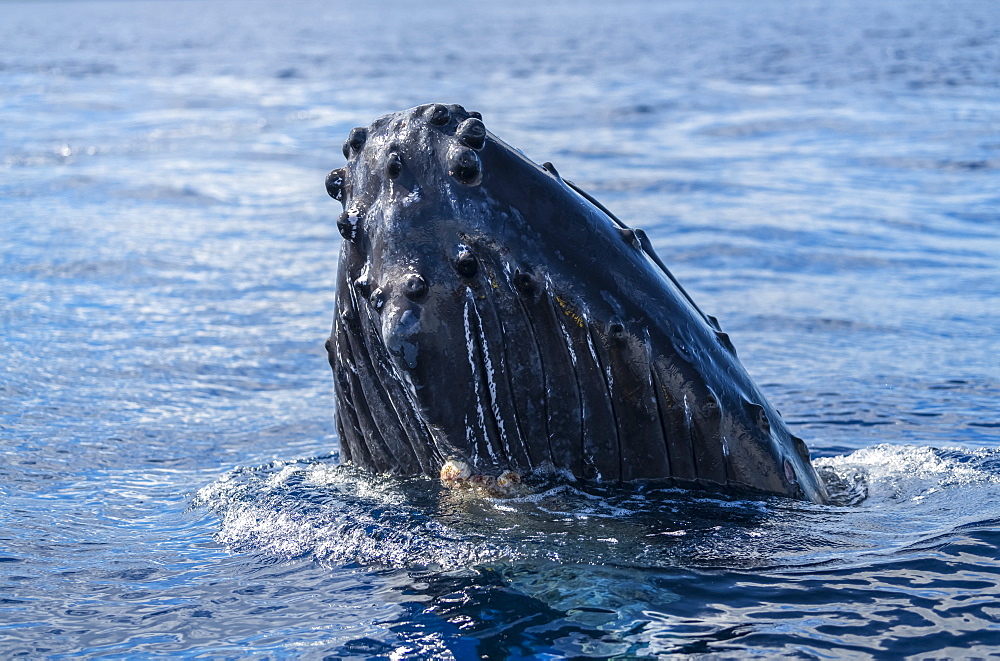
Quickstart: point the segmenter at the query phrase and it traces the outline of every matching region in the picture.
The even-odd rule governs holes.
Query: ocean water
[[[1000,6],[983,0],[925,1],[437,2],[71,0],[0,3],[0,656],[35,658],[653,658],[668,654],[696,657],[895,658],[986,657],[1000,648]],[[705,311],[719,318],[752,376],[811,449],[837,500],[824,507],[776,498],[754,502],[640,485],[574,484],[540,476],[510,499],[443,490],[434,482],[367,475],[338,464],[331,378],[323,347],[333,316],[339,207],[324,191],[325,172],[344,164],[340,146],[350,128],[385,113],[436,100],[481,111],[488,128],[538,162],[548,160],[632,225],[647,230],[661,257]]]

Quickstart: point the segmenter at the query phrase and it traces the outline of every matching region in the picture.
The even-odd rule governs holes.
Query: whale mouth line
[[[385,116],[351,131],[343,149],[348,163],[326,177],[327,191],[345,209],[337,224],[343,238],[337,283],[337,320],[327,349],[335,377],[336,421],[344,458],[371,471],[438,476],[448,460],[463,460],[476,475],[522,474],[546,464],[581,479],[625,480],[662,479],[726,489],[744,489],[826,502],[826,492],[804,449],[749,377],[717,321],[699,308],[656,253],[644,232],[631,228],[579,186],[563,178],[551,163],[539,166],[486,130],[481,117],[458,105],[430,104]]]

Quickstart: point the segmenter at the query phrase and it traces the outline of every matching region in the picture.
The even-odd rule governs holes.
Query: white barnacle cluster
[[[451,489],[461,490],[472,495],[490,497],[505,497],[513,495],[521,482],[521,477],[519,473],[509,470],[505,471],[498,476],[475,474],[469,464],[459,459],[452,458],[445,462],[440,471],[440,478],[443,485]]]

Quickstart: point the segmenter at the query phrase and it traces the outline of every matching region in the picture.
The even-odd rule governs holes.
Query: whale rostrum
[[[512,476],[550,467],[582,479],[617,480],[668,479],[678,483],[826,501],[828,493],[811,465],[805,443],[793,435],[744,370],[729,339],[714,318],[703,313],[660,260],[644,232],[627,226],[548,163],[539,166],[486,130],[481,116],[458,105],[430,104],[377,118],[370,126],[352,129],[342,149],[348,163],[327,175],[327,192],[344,207],[336,222],[343,239],[336,285],[336,315],[327,348],[335,379],[336,421],[343,459],[370,470],[400,474]]]

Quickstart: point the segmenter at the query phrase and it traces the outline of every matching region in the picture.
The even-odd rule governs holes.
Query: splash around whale
[[[675,483],[827,501],[827,491],[813,468],[804,441],[794,436],[742,367],[732,343],[714,318],[704,314],[661,262],[643,231],[631,229],[547,163],[539,166],[486,130],[481,116],[458,105],[429,104],[381,117],[351,131],[343,149],[347,164],[327,175],[327,192],[344,206],[337,223],[343,238],[336,289],[336,316],[327,348],[335,379],[336,419],[343,459],[372,471],[454,478],[478,476],[501,481],[550,466],[586,480],[671,480]]]

